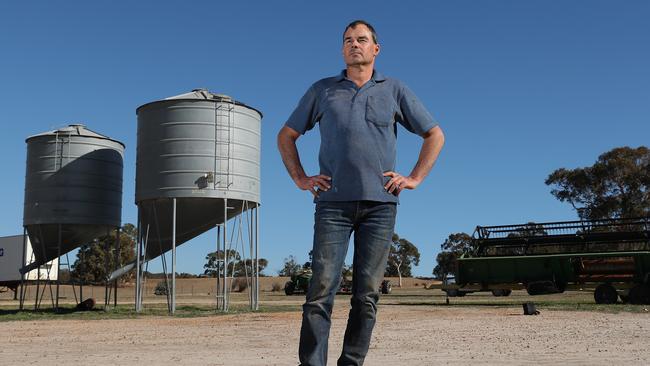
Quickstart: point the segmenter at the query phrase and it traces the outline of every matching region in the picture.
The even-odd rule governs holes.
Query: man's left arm
[[[435,126],[422,134],[423,142],[421,147],[416,165],[408,176],[404,176],[392,171],[385,172],[383,175],[391,178],[384,187],[388,192],[398,195],[404,189],[415,189],[424,179],[428,174],[436,161],[443,146],[445,139],[442,130],[439,126]]]

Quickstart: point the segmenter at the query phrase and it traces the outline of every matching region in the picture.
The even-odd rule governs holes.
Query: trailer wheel
[[[594,299],[597,304],[613,304],[617,302],[618,298],[618,294],[615,288],[612,285],[604,283],[606,284],[601,284],[595,289],[594,294]]]
[[[285,294],[289,296],[294,294],[296,285],[295,284],[294,282],[290,281],[288,281],[285,285],[284,289],[285,293]]]

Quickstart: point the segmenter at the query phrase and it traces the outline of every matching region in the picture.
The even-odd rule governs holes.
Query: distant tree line
[[[590,167],[571,169],[560,168],[551,173],[545,181],[547,185],[552,186],[551,194],[562,202],[567,202],[574,208],[581,219],[629,218],[650,216],[650,149],[644,146],[636,148],[622,147],[613,149],[599,156],[596,162]]]
[[[220,270],[227,265],[227,271],[229,276],[238,277],[250,276],[254,267],[254,261],[250,259],[242,259],[240,254],[235,250],[230,249],[226,251],[221,250],[208,253],[205,258],[206,262],[204,266],[204,275],[211,277],[216,277]],[[261,272],[268,266],[268,260],[264,258],[259,258],[257,262],[257,267],[260,277],[265,275]]]

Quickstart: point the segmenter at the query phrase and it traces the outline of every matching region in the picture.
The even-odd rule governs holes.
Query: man
[[[351,233],[355,232],[351,308],[338,365],[362,365],[367,353],[376,317],[379,288],[386,267],[394,226],[398,196],[404,189],[414,189],[421,183],[432,167],[444,143],[444,135],[431,116],[411,91],[398,80],[385,77],[373,68],[380,49],[374,28],[365,21],[357,20],[348,25],[344,32],[342,53],[346,68],[339,76],[322,79],[311,86],[278,135],[278,147],[285,165],[292,179],[301,190],[310,190],[316,203],[312,266],[313,274],[303,307],[303,316],[299,349],[300,362],[304,365],[325,365],[327,361],[327,347],[334,297],[338,288]],[[397,122],[411,132],[422,136],[423,142],[416,165],[407,177],[395,172]],[[320,174],[307,177],[300,161],[295,142],[303,134],[314,127],[319,122],[321,141],[319,156]]]

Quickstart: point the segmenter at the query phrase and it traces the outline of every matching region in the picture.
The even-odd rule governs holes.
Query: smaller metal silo
[[[33,245],[35,261],[31,266],[38,266],[91,241],[96,238],[121,225],[122,184],[124,145],[120,142],[94,132],[79,124],[73,125],[26,138],[27,154],[23,224]]]

